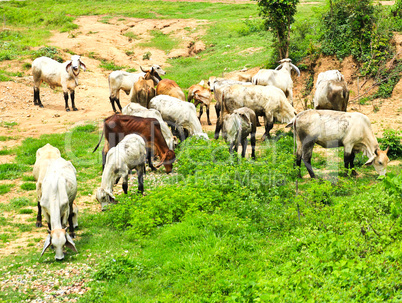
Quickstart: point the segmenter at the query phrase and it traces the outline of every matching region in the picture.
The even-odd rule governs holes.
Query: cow
[[[190,87],[188,91],[188,100],[186,101],[190,102],[194,99],[194,105],[196,108],[199,103],[200,105],[200,110],[198,119],[200,120],[203,113],[203,106],[205,105],[206,108],[207,120],[208,125],[212,125],[209,114],[209,108],[212,96],[211,95],[211,91],[203,86],[199,84],[195,84]]]
[[[186,101],[184,92],[183,92],[179,86],[175,81],[168,79],[163,79],[157,84],[156,89],[156,95],[167,95],[173,97],[174,97],[183,101]]]
[[[105,136],[105,144],[102,153],[102,167],[104,168],[106,161],[106,156],[111,147],[115,147],[127,134],[137,134],[141,136],[146,143],[147,156],[148,164],[152,170],[154,170],[164,164],[167,173],[172,172],[173,163],[175,160],[175,152],[169,149],[163,136],[160,125],[157,119],[151,118],[145,118],[128,115],[115,114],[104,119],[104,126],[102,135],[98,143],[93,152],[95,152],[101,143],[103,136]],[[152,163],[152,157],[155,152],[160,158],[160,162],[154,167]]]
[[[387,165],[389,161],[387,156],[388,148],[384,151],[380,150],[377,140],[372,130],[369,118],[361,113],[355,112],[351,113],[328,110],[307,110],[297,115],[286,127],[293,127],[295,134],[297,146],[296,155],[296,165],[300,167],[302,159],[312,179],[316,177],[312,169],[311,160],[313,148],[316,143],[325,148],[335,148],[340,146],[344,146],[344,165],[346,169],[354,169],[354,155],[361,151],[369,158],[365,165],[373,165],[379,175],[385,175]],[[356,171],[352,170],[352,175],[357,175]]]
[[[342,74],[337,70],[331,70],[319,74],[317,81],[317,86],[313,100],[314,105],[314,109],[324,109],[342,111],[346,112],[349,98],[349,91],[347,87],[347,84]]]

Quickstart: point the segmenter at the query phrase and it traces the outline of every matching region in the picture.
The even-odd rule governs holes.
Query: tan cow
[[[196,84],[191,86],[188,91],[188,102],[190,102],[194,99],[194,105],[196,108],[199,103],[200,105],[200,110],[198,119],[200,120],[203,113],[203,106],[207,107],[206,108],[207,120],[208,125],[212,125],[209,115],[209,108],[212,96],[211,95],[211,91],[203,86],[199,84]]]
[[[173,97],[174,97],[183,101],[186,101],[184,92],[183,92],[179,86],[175,81],[168,79],[164,79],[160,81],[156,87],[156,95],[167,95]]]
[[[137,103],[146,108],[150,107],[149,106],[149,101],[156,95],[156,91],[154,87],[154,82],[152,79],[148,80],[144,79],[144,77],[139,77],[138,81],[134,83],[134,84],[130,92],[129,98],[131,103],[132,102]]]
[[[346,111],[349,98],[349,91],[347,87],[347,84],[342,74],[337,70],[331,70],[319,74],[317,82],[317,86],[314,97],[313,101],[315,109],[324,109],[342,111]]]

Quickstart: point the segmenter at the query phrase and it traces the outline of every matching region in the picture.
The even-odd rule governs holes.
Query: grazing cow
[[[349,98],[349,93],[346,82],[342,74],[337,70],[331,70],[319,74],[317,82],[317,86],[314,97],[313,101],[315,109],[323,109],[341,111],[346,111]]]
[[[111,147],[115,147],[126,135],[134,133],[140,135],[146,143],[148,164],[152,170],[154,170],[164,164],[167,173],[172,172],[173,163],[175,159],[175,155],[174,151],[169,149],[163,136],[160,125],[157,119],[151,118],[145,118],[127,115],[122,115],[116,114],[109,117],[104,120],[104,127],[102,135],[98,143],[93,152],[95,152],[100,145],[103,135],[105,136],[105,144],[102,153],[102,157],[103,169],[106,161],[106,156]],[[154,167],[152,163],[152,156],[155,152],[160,158],[160,163]]]
[[[251,155],[254,160],[255,158],[255,147],[256,139],[255,141],[256,127],[256,116],[254,112],[250,109],[246,107],[244,107],[234,110],[232,114],[226,114],[223,119],[222,135],[226,142],[230,144],[229,150],[231,154],[234,149],[237,153],[239,142],[242,146],[242,157],[245,157],[247,146],[247,138],[250,133],[251,137],[251,143],[252,151]]]
[[[280,64],[275,70],[269,69],[262,69],[258,71],[256,75],[252,79],[252,83],[256,85],[272,85],[282,90],[289,99],[289,101],[293,107],[293,82],[291,76],[291,70],[294,69],[300,77],[300,71],[295,65],[291,63],[292,60],[288,58],[280,60]]]
[[[149,101],[156,95],[156,91],[154,85],[154,81],[152,80],[146,80],[142,77],[140,77],[137,82],[135,82],[130,92],[129,98],[130,102],[137,103],[146,108],[149,108]]]
[[[128,175],[132,169],[136,169],[138,178],[138,191],[142,194],[144,190],[143,181],[143,176],[145,172],[146,151],[145,142],[141,136],[134,134],[128,134],[117,146],[110,149],[107,155],[105,167],[102,176],[102,180],[101,187],[97,189],[96,198],[101,205],[102,210],[110,203],[115,203],[115,198],[113,194],[113,186],[117,180],[119,180],[122,176],[123,180],[122,188],[126,195],[128,191]]]
[[[198,84],[191,86],[188,91],[188,102],[190,102],[194,99],[194,105],[196,108],[199,103],[200,105],[200,110],[198,119],[200,120],[203,113],[203,106],[205,105],[206,108],[207,120],[208,125],[212,125],[209,115],[209,107],[211,100],[212,96],[211,95],[211,91],[208,89],[199,84]]]
[[[115,107],[115,102],[121,111],[122,108],[120,104],[119,93],[122,89],[128,96],[135,82],[138,81],[139,77],[142,77],[147,80],[153,80],[155,86],[161,79],[160,75],[165,75],[166,73],[159,65],[155,65],[150,69],[146,70],[141,67],[142,72],[134,73],[130,73],[123,71],[118,70],[111,72],[108,78],[110,94],[109,98],[114,112],[118,112]]]
[[[166,95],[185,101],[185,95],[184,93],[176,82],[172,80],[168,79],[164,79],[160,81],[156,87],[156,95]]]
[[[293,126],[296,137],[297,148],[296,155],[296,165],[300,167],[302,158],[311,178],[316,178],[311,166],[311,160],[313,148],[316,143],[325,148],[332,148],[344,146],[344,164],[345,168],[350,169],[354,168],[354,160],[355,154],[361,151],[370,159],[364,165],[372,164],[379,175],[385,175],[387,165],[389,161],[387,156],[388,148],[384,151],[380,150],[378,142],[372,131],[370,122],[367,116],[357,112],[351,113],[328,110],[307,110],[297,115],[286,127]],[[358,174],[353,170],[351,174]]]
[[[40,202],[44,215],[48,223],[49,230],[49,234],[45,241],[41,256],[42,255],[51,244],[54,248],[56,253],[55,256],[56,260],[60,260],[64,259],[63,247],[64,245],[77,252],[75,245],[72,239],[74,236],[73,209],[73,202],[77,193],[76,171],[72,163],[60,157],[52,162],[49,166],[42,183],[42,194]],[[66,233],[67,223],[68,222],[70,234]]]
[[[274,120],[275,119],[283,123],[289,121],[294,118],[296,111],[287,100],[285,94],[279,88],[272,86],[268,86],[252,85],[248,86],[242,85],[233,85],[229,87],[226,87],[223,92],[223,113],[231,113],[236,109],[243,107],[247,107],[254,111],[257,116],[264,116],[265,124],[265,132],[263,137],[263,141],[266,137],[270,138],[269,131],[273,128]],[[215,139],[219,139],[219,133],[222,127],[223,120],[221,117],[216,124]]]
[[[170,150],[174,150],[178,143],[178,139],[173,135],[171,130],[167,124],[163,119],[159,111],[154,109],[148,109],[136,103],[131,102],[126,106],[122,109],[122,114],[136,116],[146,118],[154,118],[158,120],[160,124],[163,136]]]
[[[162,118],[173,128],[173,134],[180,137],[183,142],[188,136],[198,136],[202,137],[207,140],[208,140],[207,134],[203,132],[199,119],[197,118],[196,111],[194,104],[184,101],[178,99],[170,96],[164,95],[159,95],[150,100],[150,108],[157,110],[161,113]],[[176,132],[177,129],[178,135]]]

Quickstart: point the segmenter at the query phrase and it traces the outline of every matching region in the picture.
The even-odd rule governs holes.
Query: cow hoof
[[[36,227],[39,227],[37,228],[42,227],[42,222],[37,221],[36,223]]]
[[[66,108],[66,112],[69,112],[71,110],[68,108]]]
[[[70,233],[70,237],[73,238],[75,238],[75,233]]]
[[[212,125],[212,123],[210,122],[208,122],[208,125]]]
[[[78,111],[78,109],[74,107],[73,110],[74,111]]]
[[[43,104],[39,103],[41,104],[38,104],[40,108],[44,108]]]

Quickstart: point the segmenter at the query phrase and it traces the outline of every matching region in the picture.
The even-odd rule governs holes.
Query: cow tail
[[[94,153],[98,148],[103,138],[103,131],[100,139],[98,143],[92,153]]]

